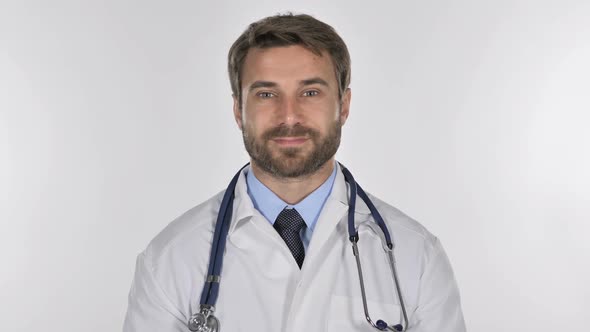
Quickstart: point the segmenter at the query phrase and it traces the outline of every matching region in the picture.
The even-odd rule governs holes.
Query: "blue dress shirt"
[[[308,246],[320,213],[327,199],[331,192],[336,176],[336,163],[335,163],[333,172],[327,180],[319,187],[300,202],[294,205],[290,205],[281,199],[267,187],[257,179],[251,170],[247,172],[246,176],[248,192],[255,208],[272,224],[273,224],[281,211],[285,208],[295,208],[302,217],[307,227],[303,230],[301,235],[303,244],[306,250]]]

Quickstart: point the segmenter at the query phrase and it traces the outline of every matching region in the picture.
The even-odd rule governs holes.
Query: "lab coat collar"
[[[247,188],[246,173],[251,170],[249,165],[242,170],[236,185],[233,212],[234,217],[230,226],[229,235],[239,229],[241,224],[251,219],[254,215],[258,215],[262,216],[255,208],[247,192]],[[348,208],[349,184],[346,183],[339,163],[337,163],[337,173],[332,190],[323,209],[325,210],[332,202],[336,202]],[[355,213],[366,215],[370,214],[370,211],[360,197],[357,197],[355,208]],[[321,217],[325,211],[321,211],[318,225],[321,220]]]
[[[252,218],[252,216],[256,213],[260,214],[254,207],[253,203],[249,196],[247,192],[247,183],[246,176],[248,171],[250,171],[250,164],[242,170],[235,188],[235,194],[233,212],[234,217],[230,226],[228,234],[230,235],[239,228],[240,224]]]
[[[345,180],[343,173],[342,174],[340,163],[336,163],[337,168],[337,172],[336,177],[330,196],[328,197],[328,201],[333,200],[337,201],[344,205],[348,207],[349,194],[350,190],[350,186]],[[365,215],[369,215],[370,211],[368,207],[361,198],[357,196],[355,207],[355,213]]]

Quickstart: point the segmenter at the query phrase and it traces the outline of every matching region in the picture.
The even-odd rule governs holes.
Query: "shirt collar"
[[[250,166],[246,166],[242,171],[236,185],[235,194],[234,206],[233,210],[234,214],[232,223],[230,225],[229,234],[232,234],[244,222],[250,219],[256,214],[261,215],[254,207],[252,200],[247,192],[248,190],[246,176],[250,171]],[[345,181],[343,174],[338,163],[336,163],[336,173],[332,190],[328,197],[328,200],[334,200],[346,206],[348,205],[348,198],[349,186]],[[357,197],[356,204],[356,213],[368,215],[370,212],[368,208],[361,199]],[[221,202],[221,196],[218,201]]]
[[[332,174],[329,177],[323,184],[311,193],[300,202],[294,205],[291,205],[285,202],[274,193],[267,187],[259,181],[250,169],[247,170],[246,178],[248,190],[248,194],[253,202],[253,206],[272,224],[273,224],[281,211],[285,208],[295,208],[303,218],[308,228],[313,231],[319,215],[327,199],[331,192],[337,173],[337,167],[335,163]]]

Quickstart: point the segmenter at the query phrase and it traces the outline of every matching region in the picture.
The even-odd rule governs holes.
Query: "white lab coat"
[[[322,210],[308,248],[301,271],[286,245],[272,226],[254,207],[248,195],[245,175],[243,171],[236,187],[232,222],[229,231],[221,277],[220,290],[215,312],[220,322],[220,331],[230,332],[375,331],[365,320],[360,293],[357,269],[347,233],[348,187],[339,168],[333,189]],[[138,256],[135,275],[129,295],[128,309],[123,328],[123,332],[186,332],[188,318],[199,309],[199,302],[208,266],[214,225],[223,194],[220,193],[176,219],[154,238],[145,251]],[[461,332],[465,330],[458,289],[447,257],[439,241],[422,226],[399,211],[374,197],[370,196],[385,220],[393,237],[399,277],[410,323],[409,332]],[[359,245],[370,313],[374,321],[382,319],[392,326],[401,322],[401,313],[387,259],[382,247],[381,234],[363,201],[358,198],[355,216],[360,238]]]

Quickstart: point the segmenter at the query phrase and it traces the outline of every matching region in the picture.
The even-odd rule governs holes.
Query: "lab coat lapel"
[[[336,226],[341,222],[346,220],[345,216],[348,210],[347,197],[347,187],[340,169],[339,169],[330,195],[326,201],[319,217],[315,228],[307,251],[305,257],[297,287],[293,295],[290,309],[286,318],[285,328],[287,332],[293,332],[292,328],[301,318],[302,304],[309,295],[308,291],[312,283],[317,283],[317,278],[318,265],[325,264],[327,258],[323,248],[334,238],[331,236],[336,230]],[[322,280],[327,279],[332,279],[331,276],[322,275]]]
[[[331,193],[326,202],[320,214],[309,245],[304,262],[304,266],[312,264],[316,256],[321,257],[320,253],[322,248],[325,244],[335,229],[338,223],[342,221],[348,210],[347,194],[348,188],[343,175],[338,166],[338,170],[334,184]]]
[[[280,236],[272,226],[259,211],[255,209],[251,200],[247,192],[246,172],[251,170],[249,165],[242,173],[236,185],[232,223],[231,222],[228,237],[229,241],[237,247],[243,249],[248,248],[251,250],[255,248],[258,250],[277,250],[281,251],[285,260],[292,269],[298,272],[299,268],[293,259],[291,253]],[[266,241],[262,241],[260,237],[263,235],[275,244],[266,248],[261,244]]]

